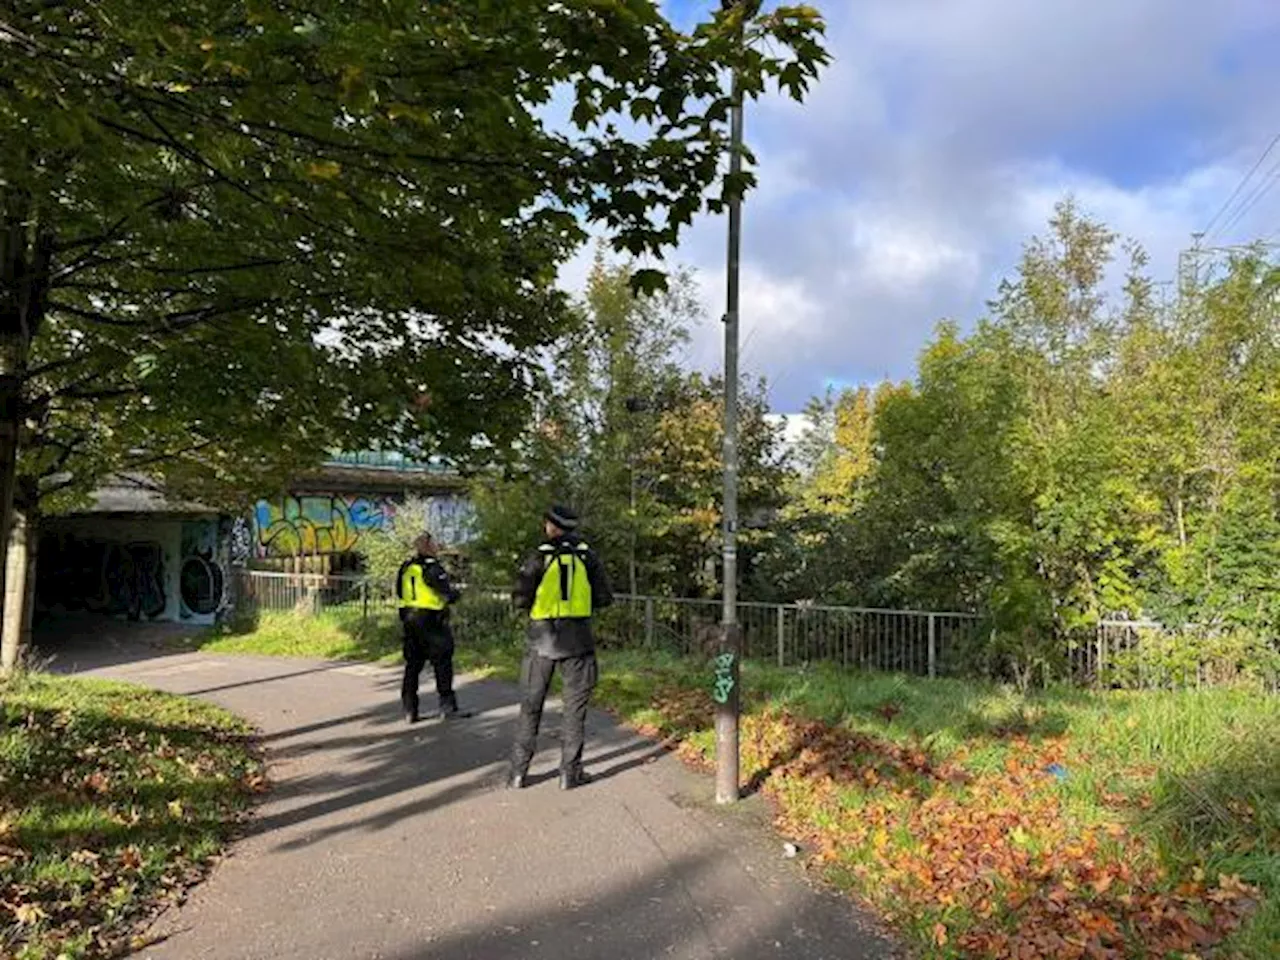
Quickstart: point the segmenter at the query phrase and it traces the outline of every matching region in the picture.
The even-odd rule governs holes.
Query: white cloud
[[[852,239],[853,267],[843,275],[846,283],[863,284],[910,297],[933,285],[963,286],[975,277],[980,267],[977,255],[946,236],[947,228],[925,222],[912,222],[887,210],[861,211],[856,206],[848,211],[849,220],[856,225]]]
[[[823,314],[819,304],[811,297],[802,280],[774,276],[757,264],[744,264],[741,274],[740,353],[743,370],[761,370],[756,361],[768,356],[772,364],[787,364],[823,334]],[[697,368],[716,371],[723,370],[724,327],[720,321],[724,317],[726,296],[723,288],[724,268],[707,265],[700,270],[699,275],[708,321],[692,333],[691,360]]]
[[[794,410],[829,379],[854,382],[911,375],[916,357],[941,317],[973,322],[1032,234],[1042,232],[1054,204],[1071,191],[1086,211],[1147,247],[1156,279],[1172,278],[1178,251],[1205,225],[1280,126],[1269,91],[1280,85],[1280,3],[1268,0],[832,0],[824,4],[835,61],[802,107],[772,98],[748,108],[747,134],[760,159],[760,188],[748,198],[744,225],[743,326],[745,364],[771,378],[776,409]],[[724,220],[703,218],[669,259],[698,268],[710,319],[723,315]],[[1267,199],[1217,240],[1237,241],[1280,231],[1279,184]],[[703,367],[719,367],[722,327],[711,321],[695,338],[694,360]],[[589,254],[564,272],[584,275]]]

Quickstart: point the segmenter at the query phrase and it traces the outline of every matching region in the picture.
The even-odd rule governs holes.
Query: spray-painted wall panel
[[[86,517],[51,520],[41,538],[37,561],[37,606],[48,611],[83,611],[140,620],[167,620],[203,624],[213,623],[226,598],[226,555],[217,518],[190,520]]]
[[[226,598],[225,556],[219,536],[220,524],[212,518],[183,522],[181,540],[182,563],[179,576],[180,617],[186,621],[212,622]]]
[[[358,551],[362,537],[386,528],[394,522],[400,500],[396,497],[343,494],[308,494],[258,501],[253,514],[252,545],[253,555],[259,559],[344,554]],[[469,536],[474,512],[469,499],[458,496],[428,497],[428,526],[443,544],[463,543]]]

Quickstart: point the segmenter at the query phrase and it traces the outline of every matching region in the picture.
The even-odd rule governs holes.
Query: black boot
[[[579,767],[568,771],[562,771],[560,777],[560,788],[563,790],[570,790],[591,783],[593,779],[586,771]]]
[[[472,711],[463,711],[459,709],[455,695],[441,700],[440,707],[440,716],[445,720],[468,718],[474,715]]]
[[[526,784],[526,772],[511,769],[508,773],[506,783],[507,789],[518,790],[523,789]]]

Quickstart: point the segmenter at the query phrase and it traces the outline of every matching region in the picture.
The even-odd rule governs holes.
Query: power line
[[[1242,219],[1280,180],[1280,159],[1277,160],[1264,177],[1247,197],[1241,202],[1233,216],[1222,228],[1222,234],[1225,235],[1235,227]]]
[[[1233,192],[1223,204],[1202,232],[1208,236],[1216,224],[1232,203],[1240,194],[1253,176],[1266,160],[1270,154],[1280,142],[1280,133],[1278,133],[1259,157],[1254,165],[1238,184]]]

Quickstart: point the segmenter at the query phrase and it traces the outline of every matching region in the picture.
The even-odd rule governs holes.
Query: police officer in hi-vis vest
[[[397,588],[400,618],[404,629],[403,649],[405,665],[402,687],[402,704],[407,721],[414,724],[419,718],[419,676],[428,660],[433,666],[441,716],[448,718],[460,716],[453,688],[453,666],[454,640],[449,624],[449,605],[457,601],[461,595],[452,585],[444,568],[437,558],[435,544],[430,534],[424,531],[415,542],[416,554],[402,565],[397,576]]]
[[[522,565],[514,592],[515,604],[529,613],[527,646],[520,677],[522,698],[508,783],[511,788],[522,789],[534,751],[544,703],[554,671],[560,669],[563,687],[560,781],[561,789],[571,789],[590,781],[582,767],[585,722],[589,700],[598,677],[591,622],[592,613],[611,604],[613,598],[604,567],[597,554],[576,534],[578,516],[567,508],[555,506],[544,517],[546,540]]]

